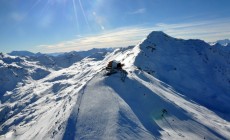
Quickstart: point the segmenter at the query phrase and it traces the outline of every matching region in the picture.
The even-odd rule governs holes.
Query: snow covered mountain
[[[28,57],[18,57],[0,54],[0,70],[2,75],[0,77],[1,100],[0,109],[0,139],[62,139],[66,140],[75,139],[211,139],[215,140],[220,139],[230,139],[230,54],[229,50],[220,45],[211,46],[203,41],[199,40],[185,40],[173,38],[161,32],[152,32],[145,39],[135,46],[117,49],[112,52],[97,53],[88,57],[79,57],[79,55],[65,55],[58,59],[62,64],[57,64],[57,59],[44,55],[38,58]],[[116,60],[126,65],[122,68],[128,73],[124,81],[121,80],[122,73],[116,73],[109,76],[105,76],[106,71],[104,68],[110,60]]]
[[[106,54],[111,52],[115,50],[112,48],[99,48],[97,49],[96,48],[86,51],[74,51],[66,53],[54,53],[48,54],[36,53],[32,53],[28,51],[13,51],[10,53],[8,53],[8,55],[15,56],[20,56],[25,57],[30,61],[36,61],[41,65],[45,67],[51,68],[57,70],[71,66],[74,63],[81,60],[86,57],[90,57],[96,59],[104,59],[104,57]],[[99,57],[96,57],[97,56]]]
[[[210,44],[213,45],[217,44],[217,43],[223,46],[225,46],[230,45],[230,40],[229,39],[225,39],[223,40],[219,40],[215,42],[211,42]]]
[[[37,55],[37,57],[42,55],[46,55],[54,57],[57,56],[55,57],[59,56],[63,56],[67,54],[76,54],[83,58],[99,53],[111,52],[114,51],[114,48],[93,48],[93,49],[85,51],[74,51],[67,53],[51,53],[43,54],[39,52],[40,53],[34,53],[27,51],[13,51],[7,54],[13,56],[17,56],[32,57],[30,56],[36,57]]]
[[[0,74],[1,72],[0,79],[0,97],[3,96],[6,91],[11,91],[17,87],[18,86],[22,86],[26,84],[26,79],[31,80],[38,80],[43,78],[49,74],[50,74],[51,71],[50,71],[44,67],[41,66],[36,63],[37,62],[27,61],[25,58],[21,57],[10,56],[5,54],[0,53]],[[2,102],[2,97],[1,99]]]
[[[218,40],[217,43],[222,44],[220,45],[226,46],[230,44],[230,40],[229,39],[225,39],[223,40]]]
[[[10,53],[8,53],[8,55],[15,56],[33,56],[37,55],[33,53],[28,51],[13,51]]]

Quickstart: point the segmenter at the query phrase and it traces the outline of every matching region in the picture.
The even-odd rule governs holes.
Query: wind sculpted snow
[[[14,80],[14,78],[6,83],[0,85],[4,91],[1,91],[0,118],[0,139],[19,139],[32,139],[61,139],[65,140],[76,139],[177,139],[208,139],[212,140],[225,139],[230,139],[230,130],[229,113],[230,107],[229,103],[230,97],[229,80],[230,76],[229,67],[229,51],[218,46],[211,46],[204,42],[199,40],[187,40],[175,39],[161,32],[152,32],[149,36],[137,45],[125,48],[120,48],[108,53],[104,52],[95,54],[85,58],[78,59],[78,55],[72,55],[70,66],[64,64],[62,68],[52,67],[24,57],[15,57],[2,54],[0,62],[1,70],[5,72],[7,77],[12,77],[13,73],[19,75],[20,80]],[[119,72],[106,77],[105,67],[110,60],[117,60],[124,64],[124,69],[128,73],[123,81],[121,75]],[[26,69],[22,72],[10,68],[6,69],[9,65]],[[28,73],[26,79],[22,74]],[[66,62],[65,58],[59,60]],[[9,89],[7,85],[11,85]]]

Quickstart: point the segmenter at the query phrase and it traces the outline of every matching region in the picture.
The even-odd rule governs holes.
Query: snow
[[[223,46],[228,46],[226,45],[230,44],[230,40],[228,39],[222,39],[224,40],[219,40],[215,42],[211,42],[210,44],[212,45],[219,44]]]
[[[85,56],[83,57],[78,53],[72,52],[54,56],[42,54],[35,56],[12,56],[4,54],[0,54],[0,96],[0,140],[14,140],[31,139],[35,140],[46,139],[62,139],[66,140],[73,139],[176,139],[208,139],[212,140],[223,139],[230,139],[230,103],[229,105],[230,97],[228,93],[230,93],[230,59],[228,46],[223,47],[217,45],[211,46],[203,41],[199,40],[182,40],[171,37],[162,32],[152,32],[145,39],[135,46],[131,46],[126,48],[119,48],[113,51],[109,49],[101,51],[94,50],[84,52]],[[105,67],[110,60],[115,60],[125,64],[124,69],[128,73],[123,81],[121,78],[120,72],[105,77],[106,72]]]
[[[221,53],[221,49],[212,47],[208,44],[203,41],[199,40],[178,40],[174,38],[168,36],[161,32],[157,33],[150,34],[144,42],[140,46],[141,51],[136,58],[135,65],[148,73],[153,75],[157,78],[173,87],[182,94],[190,98],[194,101],[214,111],[219,114],[224,113],[229,113],[230,103],[229,105],[230,99],[228,95],[230,88],[230,74],[230,59],[228,53]],[[156,50],[150,50],[149,47],[154,47]],[[227,116],[224,117],[229,120]]]
[[[79,112],[76,125],[76,139],[133,139],[134,137],[137,139],[153,139],[153,138],[140,122],[131,109],[117,93],[103,82],[104,76],[99,75],[91,80],[87,86],[84,90],[82,101]],[[87,103],[90,102],[90,104]]]

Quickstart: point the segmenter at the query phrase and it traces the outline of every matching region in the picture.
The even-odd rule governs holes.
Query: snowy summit
[[[55,139],[59,140],[98,139],[130,139],[134,140],[171,139],[180,140],[189,139],[193,140],[200,139],[217,140],[230,139],[230,52],[229,46],[216,45],[212,46],[201,40],[184,40],[174,38],[162,32],[153,31],[144,40],[135,46],[131,46],[126,48],[94,50],[82,53],[77,52],[65,53],[55,56],[42,54],[38,55],[33,55],[27,52],[20,53],[16,52],[13,54],[23,54],[19,56],[14,56],[0,53],[0,140],[32,140]],[[113,66],[113,62],[121,65]],[[110,69],[107,67],[111,63]]]

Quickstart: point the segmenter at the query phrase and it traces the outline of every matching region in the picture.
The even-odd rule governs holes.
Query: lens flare
[[[81,0],[79,0],[79,4],[84,17],[86,23],[89,30],[90,30],[90,28],[88,20],[86,16],[85,11],[82,5]]]
[[[79,27],[78,16],[76,6],[75,0],[72,0],[73,4],[74,13],[76,20],[77,27],[77,31],[79,31]]]

